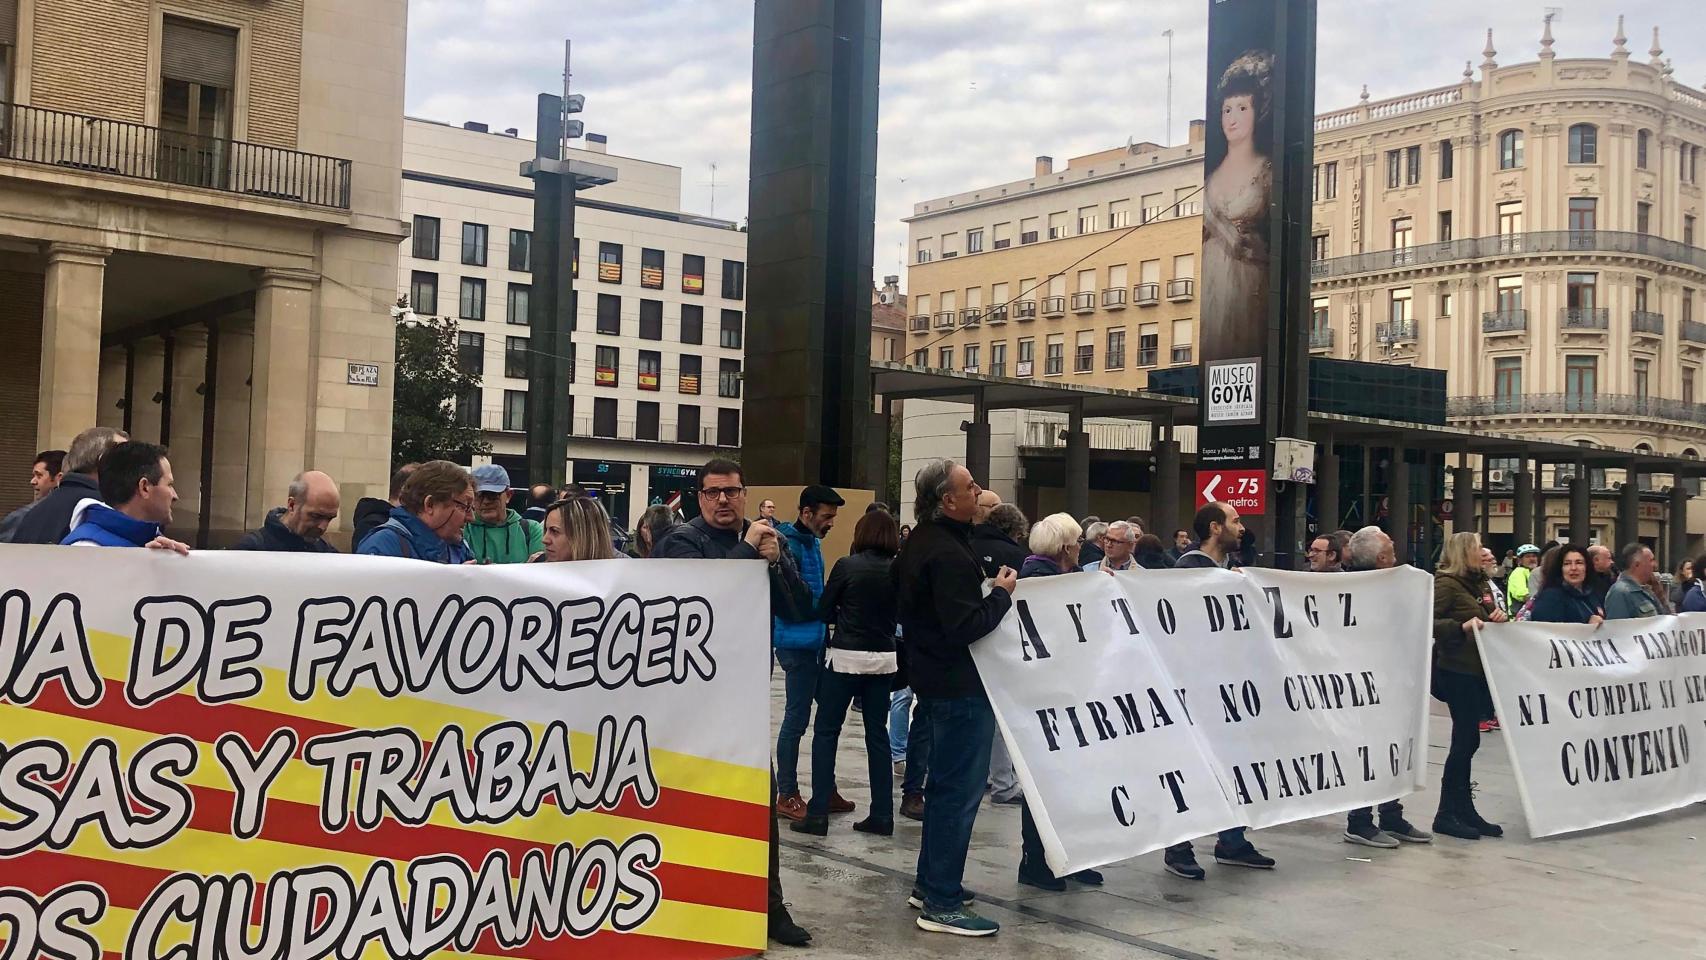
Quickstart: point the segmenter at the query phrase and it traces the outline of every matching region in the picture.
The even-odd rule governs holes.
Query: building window
[[[412,244],[412,255],[417,259],[437,260],[439,257],[441,221],[437,218],[416,215],[413,219]]]
[[[1450,139],[1441,139],[1438,145],[1439,167],[1439,180],[1451,180],[1454,175],[1454,145]]]
[[[1064,371],[1064,345],[1063,336],[1055,335],[1049,338],[1046,344],[1045,363],[1045,375],[1052,376],[1061,375]]]
[[[1011,222],[994,224],[993,248],[997,250],[1010,248],[1011,244],[1012,226]]]
[[[964,354],[964,372],[975,373],[979,372],[980,352],[981,354],[980,346],[976,344],[970,344],[965,347]]]
[[[1310,332],[1312,336],[1321,335],[1330,328],[1330,303],[1328,298],[1314,298],[1312,303]]]
[[[644,289],[662,290],[664,286],[664,265],[665,255],[663,250],[642,247],[640,284]]]
[[[931,251],[928,239],[918,240],[916,254],[916,262],[920,264],[931,262]]]
[[[1035,243],[1039,241],[1039,218],[1033,217],[1021,218],[1020,227],[1020,245]]]
[[[1317,261],[1327,259],[1329,247],[1329,234],[1313,234],[1311,242],[1311,259]]]
[[[1110,228],[1122,228],[1130,225],[1130,210],[1131,202],[1127,199],[1109,201],[1109,222]]]
[[[1596,229],[1597,198],[1587,197],[1570,197],[1568,203],[1568,229],[1572,231],[1592,231]]]
[[[466,331],[458,331],[457,350],[458,369],[465,374],[484,375],[484,334]]]
[[[1034,366],[1034,338],[1023,338],[1018,341],[1018,349],[1015,375],[1020,378],[1030,378],[1035,375]]]
[[[953,358],[954,350],[952,346],[945,346],[938,349],[938,359],[937,368],[943,370],[951,370],[953,367]]]
[[[718,442],[720,446],[731,448],[738,447],[740,442],[741,411],[737,408],[723,408],[718,410]]]
[[[682,292],[697,295],[704,295],[705,260],[704,256],[689,254],[682,254]]]
[[[1391,291],[1389,298],[1389,333],[1395,338],[1409,333],[1412,316],[1412,288],[1399,288]]]
[[[176,183],[223,189],[230,184],[229,142],[232,136],[233,100],[237,65],[238,35],[237,30],[168,15],[164,19],[161,45],[160,120],[161,134],[156,148],[161,179]],[[11,100],[10,79],[12,48],[6,45],[4,67],[8,79],[4,83],[7,101]],[[4,5],[15,18],[15,1]]]
[[[1696,368],[1684,365],[1681,369],[1681,398],[1684,403],[1692,406],[1695,402],[1695,390]]]
[[[1580,123],[1571,126],[1568,131],[1568,162],[1575,164],[1590,164],[1597,163],[1597,127],[1591,124]]]
[[[992,343],[990,347],[991,362],[988,371],[991,376],[1002,377],[1007,376],[1007,345],[1004,341]]]
[[[1635,280],[1634,310],[1645,313],[1648,309],[1648,302],[1650,282],[1649,278],[1638,276]]]
[[[1097,232],[1098,228],[1098,207],[1083,207],[1078,212],[1078,231],[1079,235]]]
[[[518,272],[531,272],[531,231],[512,229],[509,232],[509,269]]]
[[[1386,151],[1385,157],[1386,163],[1386,188],[1395,189],[1399,187],[1402,181],[1402,150],[1395,149]]]
[[[1636,232],[1643,235],[1650,234],[1651,212],[1651,204],[1646,202],[1636,202]]]
[[[1337,186],[1337,170],[1338,164],[1335,160],[1324,164],[1324,181],[1323,185],[1324,191],[1323,199],[1331,200],[1336,198]]]
[[[1124,329],[1112,329],[1107,332],[1107,344],[1105,354],[1105,368],[1109,370],[1117,370],[1125,368],[1126,333]]]
[[[524,337],[506,336],[505,341],[505,349],[504,360],[506,377],[517,379],[527,379],[528,373],[529,338]]]
[[[643,391],[658,392],[661,388],[661,354],[657,351],[641,350],[638,354],[637,383],[638,388]]]
[[[620,319],[621,299],[618,295],[604,294],[598,294],[596,332],[600,334],[613,335],[620,335]]]
[[[660,405],[654,401],[637,401],[636,406],[636,416],[635,437],[639,440],[658,441],[659,435]]]
[[[580,241],[578,237],[573,239],[570,256],[571,276],[572,279],[578,279],[579,275]]]
[[[617,434],[617,421],[618,403],[615,398],[596,398],[594,402],[594,412],[592,430],[593,437],[615,438]]]
[[[1567,273],[1567,307],[1573,309],[1593,309],[1596,305],[1597,273]]]
[[[1438,242],[1450,242],[1453,238],[1453,215],[1451,210],[1439,211],[1437,236]]]
[[[737,301],[744,300],[745,284],[745,264],[741,261],[726,260],[722,261],[722,295],[724,299]]]
[[[1312,202],[1318,202],[1323,199],[1322,192],[1322,164],[1317,163],[1312,166]]]
[[[1078,335],[1075,347],[1074,369],[1076,373],[1088,373],[1093,371],[1094,349],[1094,339],[1095,335],[1093,331],[1081,331]]]
[[[1566,411],[1578,412],[1593,401],[1597,394],[1597,356],[1567,356],[1566,361],[1565,381]]]
[[[1685,287],[1681,292],[1681,319],[1683,323],[1688,323],[1693,322],[1694,291]]]
[[[926,349],[921,348],[914,351],[912,355],[911,365],[916,367],[923,368],[928,366],[927,353]]]
[[[485,320],[485,301],[486,285],[484,279],[464,277],[460,283],[460,302],[459,317],[466,320],[481,321]]]
[[[1692,215],[1684,215],[1683,220],[1683,226],[1682,241],[1685,246],[1691,247],[1695,245],[1695,232],[1696,218]]]
[[[680,405],[678,409],[677,428],[677,443],[699,444],[704,442],[700,427],[700,407],[693,405]]]
[[[699,395],[701,391],[702,359],[700,356],[683,354],[679,359],[678,393],[689,395]]]
[[[1453,297],[1451,293],[1441,293],[1439,296],[1439,311],[1438,316],[1442,318],[1450,318],[1453,314]]]
[[[598,281],[608,283],[621,283],[623,274],[623,245],[600,241],[599,248]]]
[[[1405,185],[1415,185],[1420,182],[1421,174],[1421,147],[1419,145],[1405,148]]]
[[[435,316],[438,312],[438,274],[429,272],[413,271],[411,275],[410,294],[410,306],[418,315]]]
[[[1136,367],[1151,367],[1158,365],[1158,347],[1159,343],[1158,324],[1144,324],[1139,331],[1139,343],[1136,356]]]
[[[513,325],[526,326],[530,324],[530,286],[525,284],[518,284],[510,283],[508,287],[506,305],[506,323]]]
[[[1645,129],[1637,130],[1636,147],[1636,166],[1640,169],[1647,169],[1649,162],[1650,131]]]
[[[719,363],[719,397],[739,399],[741,395],[742,372],[740,360],[722,359]]]
[[[1413,262],[1413,251],[1409,248],[1413,247],[1413,220],[1409,217],[1392,219],[1391,228],[1391,247],[1393,251],[1393,264],[1407,264]]]
[[[980,229],[967,230],[967,253],[972,254],[983,252],[984,246],[984,231]]]
[[[602,387],[615,387],[619,385],[619,350],[615,346],[596,346],[595,363],[595,385]]]
[[[1509,314],[1522,309],[1523,303],[1523,278],[1520,276],[1498,277],[1496,283],[1496,305],[1499,312],[1505,314]]]
[[[641,300],[639,312],[639,335],[640,339],[657,341],[662,340],[663,302],[654,300]]]
[[[1511,201],[1498,204],[1496,210],[1497,233],[1501,238],[1515,238],[1523,232],[1524,228],[1523,205],[1521,201]],[[1509,243],[1501,244],[1501,249],[1508,247]],[[1510,243],[1516,242],[1512,239]]]
[[[1514,129],[1502,131],[1498,136],[1499,164],[1499,169],[1512,169],[1523,166],[1524,139],[1522,131]]]
[[[1067,213],[1063,211],[1048,214],[1048,239],[1057,239],[1067,236],[1067,228],[1066,223]]]
[[[721,313],[720,326],[720,346],[730,349],[740,349],[742,345],[742,325],[743,317],[741,311],[729,310],[724,309]]]
[[[504,390],[503,430],[511,432],[525,432],[527,428],[527,392],[523,390]]]
[[[680,339],[683,344],[703,344],[703,307],[696,304],[682,304],[681,309],[681,322]]]
[[[485,266],[487,262],[488,229],[486,225],[473,223],[464,223],[462,227],[462,239],[461,262],[466,265]]]
[[[1494,360],[1494,413],[1517,412],[1520,408],[1520,399],[1522,395],[1522,359],[1518,357],[1501,357]]]
[[[1633,391],[1636,399],[1645,400],[1649,395],[1650,360],[1638,358],[1633,361]]]
[[[940,254],[942,259],[946,259],[953,258],[958,256],[958,233],[943,235],[940,239]]]
[[[1172,331],[1171,362],[1174,366],[1190,364],[1192,359],[1192,338],[1194,326],[1194,321],[1187,319],[1173,320]]]
[[[482,398],[480,388],[474,387],[469,389],[455,398],[455,419],[459,425],[475,427],[481,427],[481,412]]]

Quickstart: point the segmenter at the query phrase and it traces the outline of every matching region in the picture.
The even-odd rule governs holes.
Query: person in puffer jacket
[[[815,607],[824,592],[825,574],[820,542],[831,530],[844,499],[830,487],[814,484],[802,490],[796,522],[780,524],[777,529],[782,546],[789,551],[801,579],[809,589],[814,603],[813,615],[804,620],[792,621],[773,616],[773,641],[776,661],[785,672],[785,705],[776,748],[778,790],[777,813],[795,822],[805,819],[806,806],[800,795],[797,773],[800,740],[808,728],[824,656],[826,626],[815,614]],[[851,812],[853,805],[836,794],[828,800],[831,813]]]
[[[167,549],[187,555],[188,546],[162,535],[162,526],[171,520],[173,503],[177,500],[170,464],[164,447],[139,441],[129,441],[112,446],[101,458],[99,469],[100,489],[104,502],[90,498],[82,500],[74,510],[69,532],[62,545]]]

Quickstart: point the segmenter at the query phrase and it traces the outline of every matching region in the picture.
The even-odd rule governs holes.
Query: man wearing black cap
[[[826,626],[816,617],[794,622],[777,615],[772,621],[776,660],[785,672],[785,705],[776,748],[778,786],[777,813],[797,822],[804,819],[806,812],[797,777],[799,742],[810,724],[811,709],[824,657]],[[790,553],[801,578],[811,592],[814,609],[824,589],[825,573],[820,541],[827,536],[844,501],[831,487],[811,484],[800,493],[797,521],[776,527],[782,544]],[[837,794],[829,799],[829,813],[850,813],[854,806]]]

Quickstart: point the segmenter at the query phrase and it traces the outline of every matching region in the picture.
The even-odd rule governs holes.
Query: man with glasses
[[[340,493],[335,481],[328,475],[319,471],[307,471],[294,478],[287,489],[285,505],[269,511],[262,527],[247,534],[233,545],[231,549],[252,551],[337,553],[337,549],[323,538],[340,513]]]
[[[699,469],[697,479],[700,516],[677,527],[654,549],[654,557],[665,559],[762,559],[768,562],[769,603],[772,615],[795,621],[805,621],[815,613],[812,595],[797,571],[788,551],[782,547],[775,526],[746,521],[746,490],[742,468],[736,462],[714,458]],[[768,938],[788,946],[808,946],[812,935],[794,922],[784,902],[779,876],[779,834],[775,811],[775,784],[773,775],[770,824]]]
[[[1349,534],[1343,531],[1319,534],[1311,542],[1307,552],[1308,569],[1312,572],[1341,572],[1342,568],[1343,551],[1349,539]]]
[[[1129,521],[1118,520],[1107,524],[1107,529],[1101,539],[1101,544],[1105,554],[1103,558],[1084,565],[1084,571],[1106,570],[1111,572],[1137,569],[1138,565],[1133,556],[1139,532]]]
[[[475,487],[475,517],[464,532],[464,537],[475,558],[483,563],[505,564],[524,563],[543,550],[544,527],[541,523],[525,519],[509,506],[511,495],[510,477],[504,467],[495,463],[478,466],[472,471]]]

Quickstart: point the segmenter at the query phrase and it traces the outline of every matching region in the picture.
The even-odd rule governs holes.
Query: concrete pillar
[[[974,401],[972,419],[961,426],[966,435],[965,446],[965,465],[975,479],[981,484],[989,484],[991,434],[988,411],[980,391]]]
[[[224,545],[246,528],[251,394],[250,380],[254,342],[253,324],[246,322],[222,322],[219,337],[219,362],[215,387],[215,423],[213,453],[210,537],[214,545]],[[353,512],[353,504],[344,508]]]
[[[1410,562],[1409,518],[1410,512],[1409,483],[1409,467],[1406,461],[1404,447],[1392,447],[1388,472],[1388,497],[1389,515],[1386,531],[1394,542],[1397,563],[1402,564]]]
[[[1633,462],[1625,470],[1624,482],[1619,498],[1615,539],[1615,547],[1639,541],[1639,525],[1640,493],[1639,474]]]
[[[130,427],[129,432],[131,439],[155,443],[161,443],[161,425],[162,405],[165,395],[165,343],[160,337],[147,337],[136,342],[133,352],[134,368],[129,398]]]
[[[1181,466],[1180,444],[1175,440],[1170,439],[1152,444],[1155,468],[1150,522],[1152,529],[1145,531],[1159,537],[1166,546],[1171,547],[1173,531],[1185,525],[1180,522],[1181,500],[1180,496]]]
[[[1534,505],[1532,542],[1543,549],[1548,540],[1548,510],[1545,493],[1544,474],[1546,464],[1542,461],[1536,461],[1533,477],[1533,497]]]
[[[1465,464],[1456,468],[1453,472],[1453,532],[1472,531],[1476,529],[1475,516],[1475,499],[1474,492],[1475,472],[1473,468],[1466,465],[1467,457],[1463,457]]]
[[[1575,543],[1586,545],[1591,527],[1591,482],[1588,476],[1586,466],[1577,464],[1576,475],[1570,478],[1568,486],[1569,494],[1569,514],[1570,540]]]
[[[1331,434],[1321,440],[1317,448],[1316,501],[1316,513],[1320,532],[1329,533],[1341,527],[1343,513],[1340,504],[1340,467]]]
[[[1687,512],[1689,495],[1686,489],[1679,483],[1675,483],[1671,489],[1668,519],[1668,548],[1669,555],[1667,567],[1674,569],[1688,556]]]
[[[97,405],[95,424],[122,430],[124,417],[123,402],[125,394],[126,353],[123,347],[114,347],[101,351],[100,358]]]
[[[202,385],[206,366],[207,336],[203,327],[187,327],[174,331],[171,394],[172,413],[169,452],[179,501],[174,510],[172,529],[180,539],[190,539],[198,528],[203,502],[201,480],[203,413]]]
[[[1512,523],[1513,537],[1519,546],[1526,541],[1531,541],[1534,524],[1534,474],[1527,470],[1515,472],[1514,479]]]
[[[74,435],[98,423],[104,272],[110,248],[56,242],[47,245],[46,253],[36,445],[38,449],[67,449]]]
[[[315,376],[311,355],[314,275],[292,271],[264,270],[257,275],[250,419],[247,526],[260,526],[270,505],[280,500],[292,477],[308,467],[308,438],[312,431],[315,396],[312,386]]]
[[[1089,436],[1084,430],[1082,406],[1074,406],[1070,412],[1065,454],[1065,497],[1068,511],[1075,519],[1082,520],[1089,512],[1088,502],[1089,486]]]

